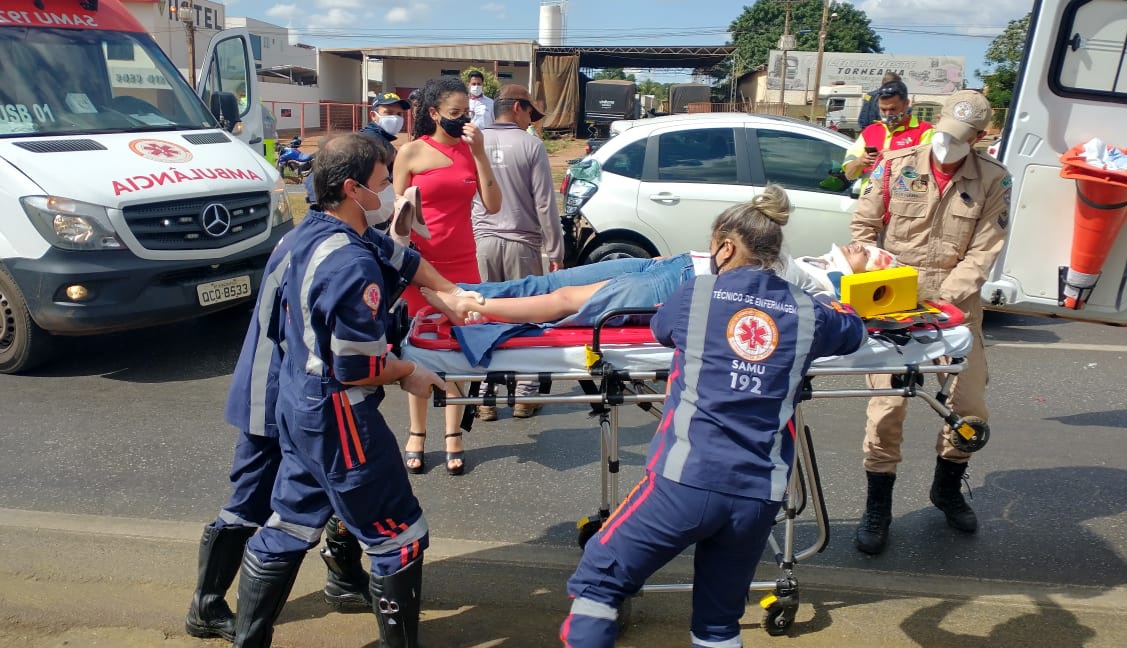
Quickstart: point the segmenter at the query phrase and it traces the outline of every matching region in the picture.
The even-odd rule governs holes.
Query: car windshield
[[[88,30],[5,27],[0,30],[0,137],[89,133],[138,132],[157,130],[215,128],[216,122],[154,41],[145,34]]]

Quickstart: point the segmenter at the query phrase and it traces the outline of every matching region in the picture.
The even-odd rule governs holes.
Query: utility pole
[[[782,64],[781,77],[780,100],[784,116],[786,104],[785,99],[786,82],[788,62],[788,50],[794,48],[794,39],[790,32],[791,0],[785,0],[785,12],[784,33],[780,38],[779,43],[779,47],[781,51]]]
[[[194,0],[188,0],[187,9],[187,16],[183,15],[179,16],[182,23],[184,24],[187,41],[188,73],[188,81],[194,91],[196,87],[196,68],[195,45]]]
[[[810,122],[815,123],[816,110],[820,97],[820,87],[822,71],[823,58],[827,33],[831,0],[824,0],[824,4],[819,35],[819,41],[816,60],[814,88],[814,99],[811,103]]]

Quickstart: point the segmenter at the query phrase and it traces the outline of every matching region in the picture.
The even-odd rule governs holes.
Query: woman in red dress
[[[419,188],[421,207],[431,239],[423,239],[413,232],[412,240],[423,257],[446,278],[456,283],[480,283],[471,218],[471,207],[474,194],[478,192],[488,213],[495,213],[500,207],[502,198],[485,151],[482,133],[470,123],[468,90],[458,78],[444,77],[430,80],[424,85],[414,119],[414,140],[399,149],[394,167],[395,194],[402,195],[411,185]],[[405,452],[406,469],[413,473],[422,472],[426,429],[427,399],[409,395],[411,426]],[[463,407],[447,406],[445,410],[446,469],[451,475],[464,472],[464,450],[459,426]],[[427,304],[417,288],[409,287],[405,294],[411,316]],[[456,386],[450,385],[450,394],[457,397]]]

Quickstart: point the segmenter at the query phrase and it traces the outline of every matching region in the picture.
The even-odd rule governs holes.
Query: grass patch
[[[304,217],[308,209],[308,205],[306,202],[304,192],[300,193],[292,192],[287,192],[286,197],[293,215],[294,226],[298,225]]]

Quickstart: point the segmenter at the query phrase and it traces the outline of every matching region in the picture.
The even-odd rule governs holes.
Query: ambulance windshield
[[[216,122],[157,45],[147,34],[111,31],[0,26],[0,138],[34,135],[61,135],[215,128]]]

